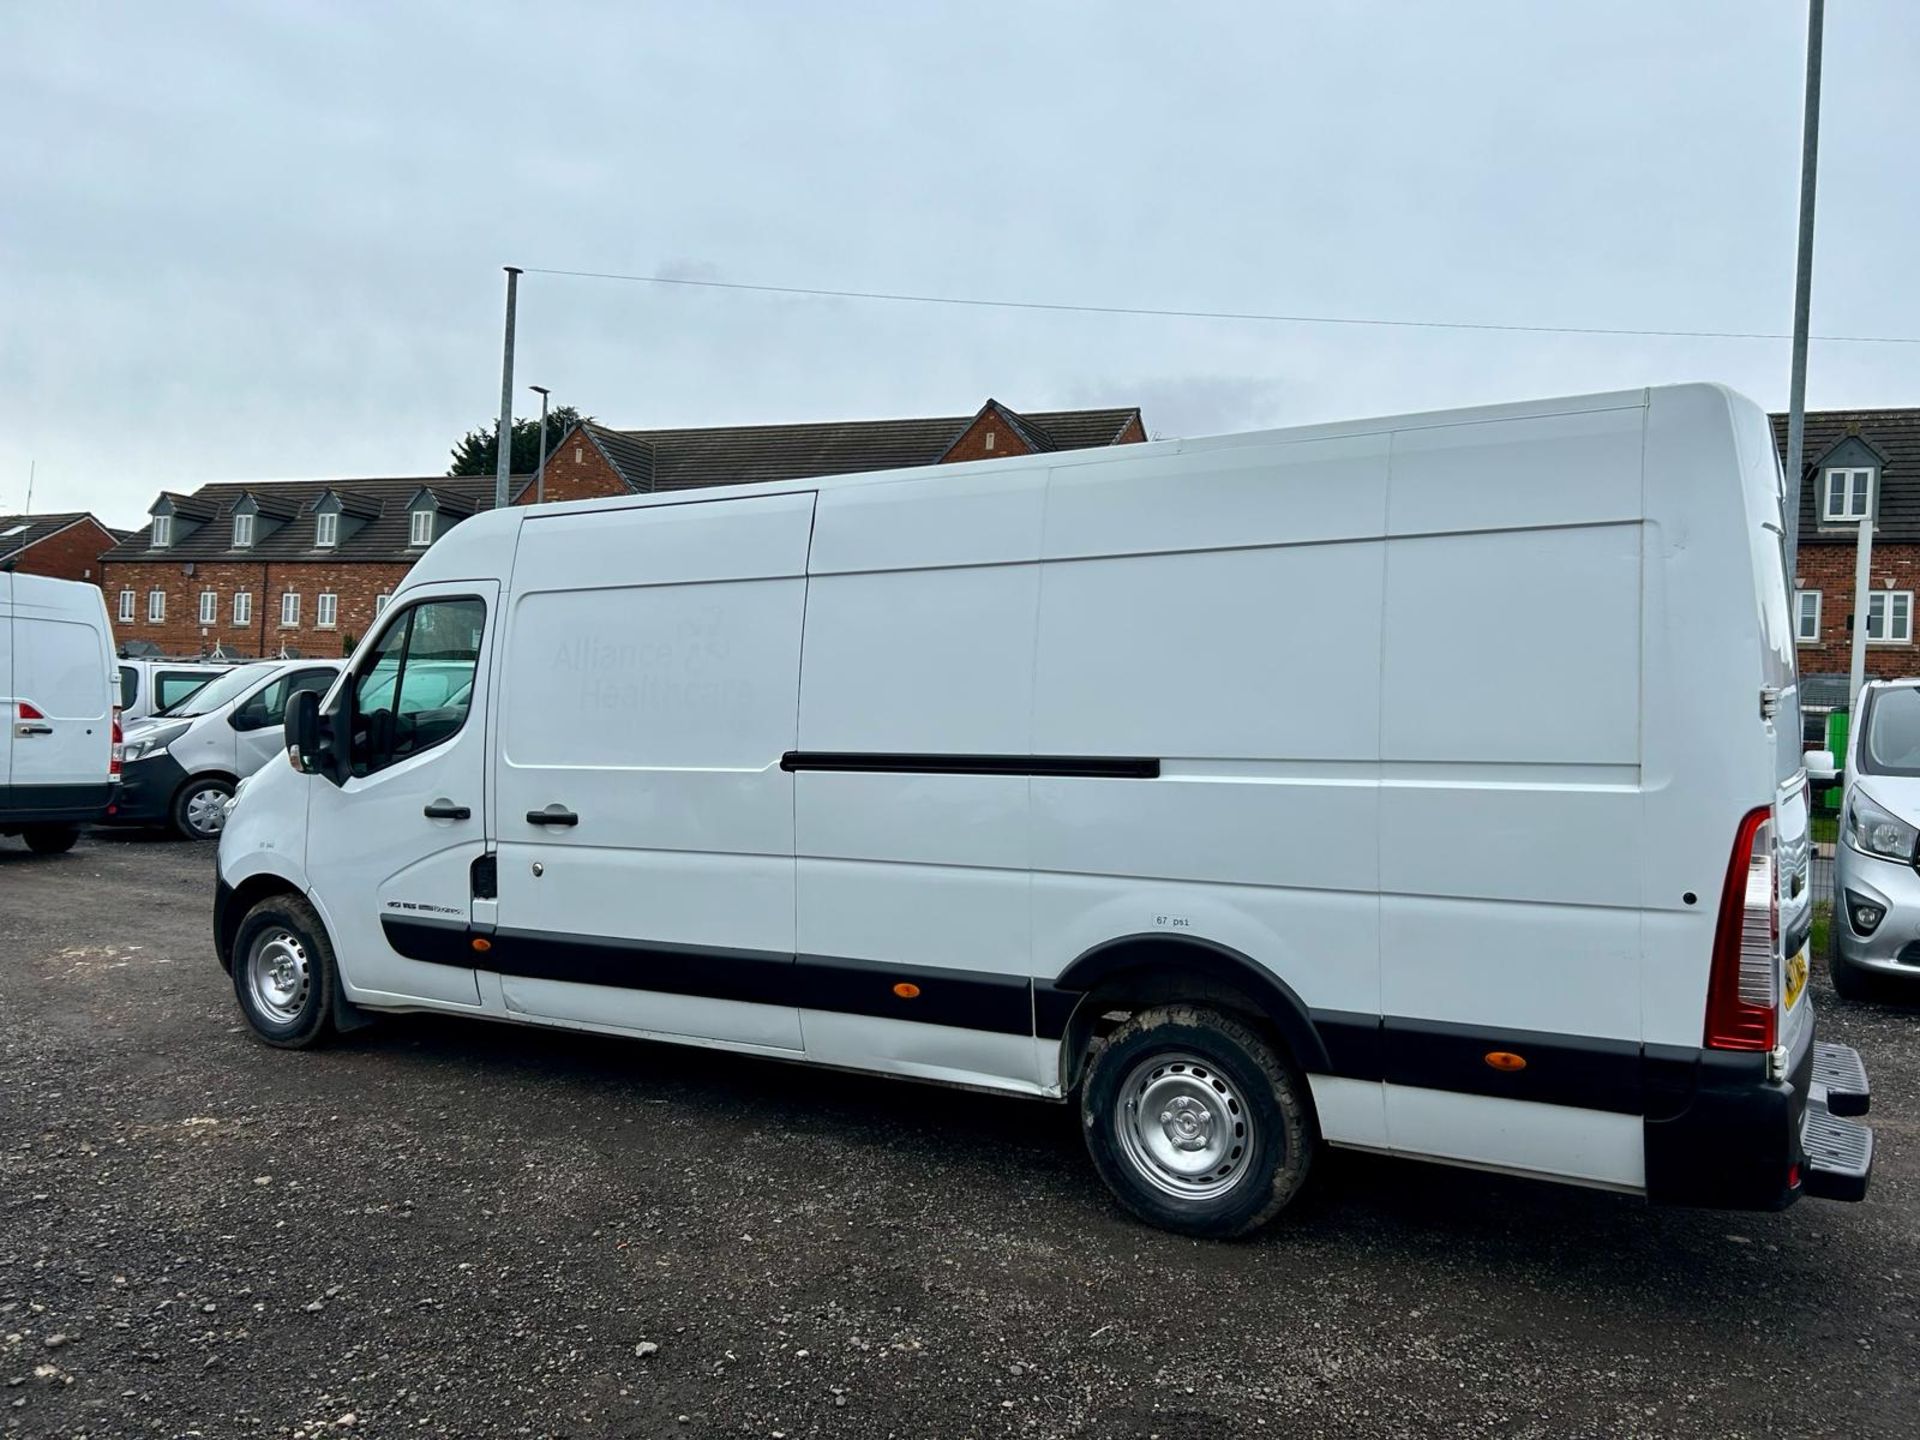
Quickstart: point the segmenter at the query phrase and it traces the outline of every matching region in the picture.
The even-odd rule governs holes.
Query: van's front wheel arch
[[[1145,1221],[1177,1232],[1211,1238],[1242,1236],[1260,1228],[1292,1200],[1306,1180],[1319,1138],[1306,1082],[1263,1028],[1241,1015],[1204,1006],[1173,1004],[1138,1010],[1103,1040],[1091,1055],[1079,1096],[1083,1131],[1094,1164],[1122,1204]]]

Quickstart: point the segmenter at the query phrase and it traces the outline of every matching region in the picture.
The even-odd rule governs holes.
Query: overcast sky
[[[65,3],[0,7],[0,512],[19,507],[36,461],[35,509],[88,508],[132,526],[159,490],[213,480],[439,473],[457,436],[497,412],[503,265],[1098,304],[1546,325],[1781,331],[1790,327],[1804,35],[1804,0],[1232,4],[855,3],[515,4]],[[989,393],[1018,409],[1140,404],[1154,433],[1195,434],[1693,378],[1722,378],[1777,409],[1787,394],[1786,342],[1526,335],[975,310],[680,289],[529,274],[522,283],[518,378],[619,427],[970,413]],[[1918,336],[1920,9],[1909,0],[1836,0],[1829,9],[1814,332]],[[1920,404],[1920,347],[1826,343],[1813,347],[1811,405]]]

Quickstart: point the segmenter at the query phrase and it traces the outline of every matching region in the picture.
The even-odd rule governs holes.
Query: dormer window
[[[158,515],[153,518],[151,533],[151,547],[157,549],[169,548],[172,540],[172,515]]]
[[[315,516],[315,548],[334,548],[337,544],[339,515],[332,512],[322,512]]]
[[[1870,467],[1833,467],[1824,471],[1822,487],[1822,521],[1828,523],[1858,522],[1870,516],[1875,470]]]
[[[422,547],[431,545],[434,538],[435,511],[421,507],[411,512],[410,521],[410,538],[409,543],[411,547]]]
[[[254,542],[255,530],[255,516],[251,513],[244,513],[233,516],[232,547],[238,549],[251,548]]]

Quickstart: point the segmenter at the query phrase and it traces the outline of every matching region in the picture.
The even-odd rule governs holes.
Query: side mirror
[[[262,729],[266,722],[266,712],[262,698],[257,696],[231,713],[228,724],[235,730],[244,732]]]
[[[1839,773],[1834,755],[1828,750],[1809,750],[1803,754],[1803,763],[1810,781],[1818,783],[1831,783],[1838,779]]]
[[[318,694],[309,690],[301,690],[289,697],[285,717],[285,733],[288,754],[294,765],[304,773],[325,773],[322,749]]]

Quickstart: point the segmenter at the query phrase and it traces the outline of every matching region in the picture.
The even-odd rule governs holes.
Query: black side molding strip
[[[1159,779],[1162,764],[1158,757],[1070,756],[791,751],[782,756],[781,769],[790,772],[813,771],[875,773],[911,773],[1143,779]]]

